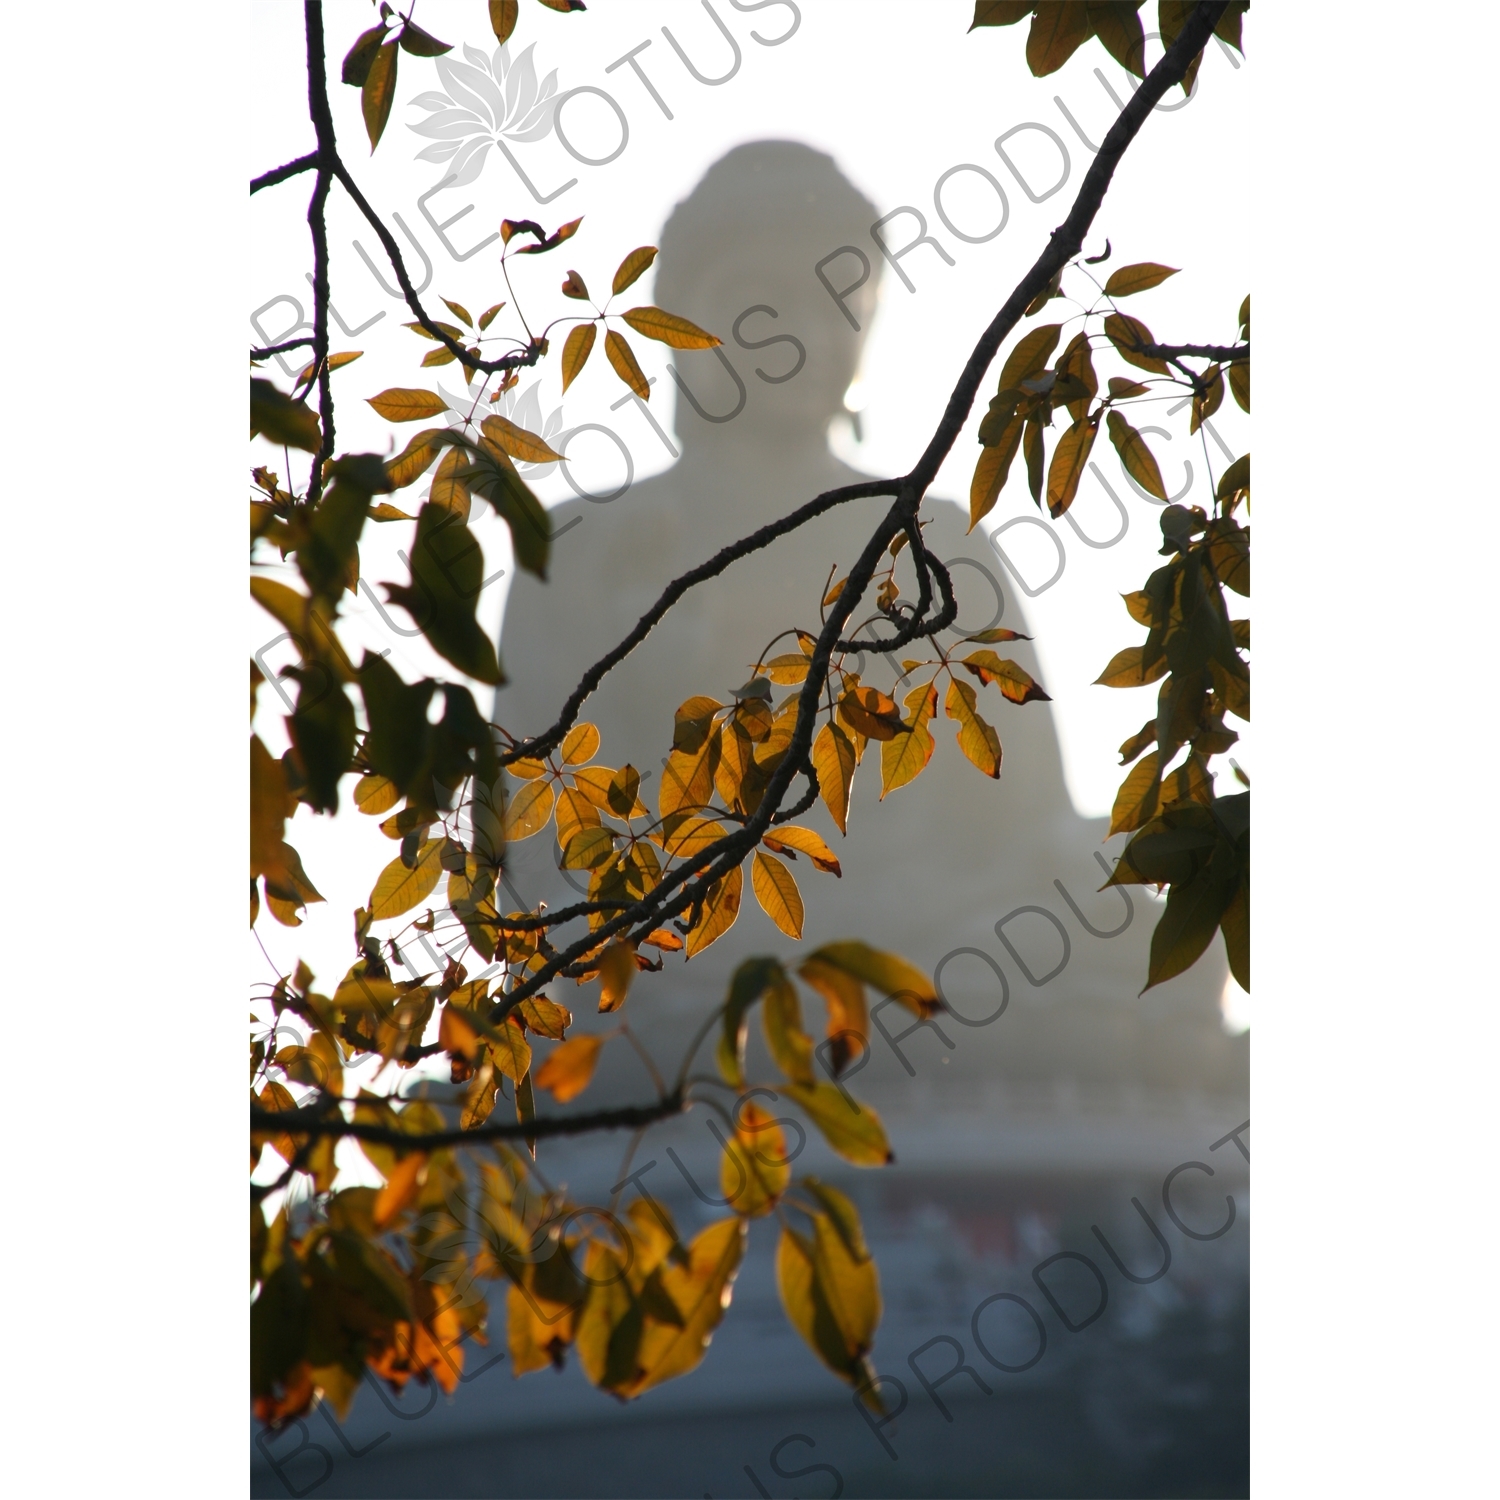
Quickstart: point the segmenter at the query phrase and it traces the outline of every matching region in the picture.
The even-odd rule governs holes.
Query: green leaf
[[[489,19],[497,42],[503,45],[508,41],[516,25],[519,14],[519,0],[488,0]]]
[[[310,452],[317,452],[321,439],[318,416],[301,401],[294,401],[270,381],[253,376],[250,381],[250,395],[251,437],[261,434],[271,442]]]
[[[732,975],[723,1013],[721,1035],[717,1048],[717,1063],[726,1081],[738,1088],[744,1085],[743,1063],[748,1029],[748,1011],[774,983],[785,983],[785,974],[778,962],[770,958],[752,958],[741,962]]]
[[[1158,465],[1141,434],[1117,411],[1111,410],[1107,417],[1109,436],[1127,471],[1140,487],[1148,493],[1165,502],[1168,498]]]
[[[969,531],[994,507],[1007,480],[1012,463],[1020,446],[1026,419],[1014,413],[998,434],[996,443],[983,448],[971,482]]]
[[[1228,384],[1236,402],[1247,415],[1250,411],[1250,368],[1249,359],[1229,364],[1227,372]]]
[[[477,446],[460,434],[449,432],[445,440],[461,446],[471,461],[458,477],[472,493],[489,502],[509,527],[517,565],[545,581],[551,541],[551,525],[545,509],[515,469],[511,459],[498,444],[486,436]]]
[[[1250,877],[1247,865],[1242,871],[1233,897],[1220,918],[1220,922],[1231,972],[1236,982],[1248,993],[1250,989]]]
[[[1030,15],[1035,0],[976,0],[973,19],[969,30],[981,27],[997,27],[1010,25]]]
[[[1090,18],[1091,6],[1072,0],[1046,0],[1035,6],[1035,14],[1026,44],[1026,59],[1033,76],[1038,77],[1049,75],[1062,67],[1077,48],[1089,38],[1094,29]]]
[[[1178,269],[1156,263],[1144,262],[1118,268],[1107,280],[1104,290],[1107,296],[1118,297],[1133,295],[1157,286],[1173,275],[1178,274]]]
[[[1236,892],[1236,885],[1213,879],[1211,872],[1205,869],[1185,885],[1172,885],[1166,907],[1152,936],[1148,981],[1142,993],[1188,969],[1205,951],[1219,927],[1220,919]]]
[[[433,648],[445,659],[478,681],[496,685],[503,680],[493,644],[474,616],[484,577],[483,555],[477,540],[456,513],[429,502],[420,511],[410,559],[412,585],[385,584],[390,599],[409,611]]]
[[[1139,0],[1134,3],[1100,3],[1096,1],[1086,6],[1096,36],[1115,60],[1129,72],[1144,78],[1144,35],[1138,12]]]
[[[1143,648],[1139,646],[1124,648],[1115,654],[1095,684],[1113,687],[1136,687],[1155,681],[1164,676],[1167,670],[1167,663],[1164,657],[1158,657],[1149,670],[1142,670]]]
[[[764,993],[763,1020],[767,1043],[773,1059],[786,1076],[796,1082],[810,1086],[814,1084],[812,1038],[803,1030],[800,1003],[796,990],[779,967]]]
[[[375,58],[389,28],[388,23],[382,20],[380,24],[360,34],[343,59],[341,70],[341,80],[344,84],[356,87],[363,87]]]

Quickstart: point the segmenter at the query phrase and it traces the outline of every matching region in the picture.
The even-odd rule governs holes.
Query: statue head
[[[742,407],[731,421],[717,423],[700,417],[679,388],[676,429],[688,446],[726,435],[761,438],[779,444],[822,443],[857,370],[863,339],[873,315],[880,263],[868,236],[879,212],[845,177],[829,155],[793,141],[760,141],[737,146],[716,162],[669,218],[661,234],[655,300],[721,337],[724,354],[746,390]],[[711,353],[674,354],[676,373],[706,412],[721,416],[741,403],[733,376]],[[853,245],[871,262],[868,279],[844,301],[860,330],[855,330],[814,269],[840,247]],[[860,259],[846,252],[824,272],[841,288],[860,277]],[[775,339],[764,348],[746,347]]]

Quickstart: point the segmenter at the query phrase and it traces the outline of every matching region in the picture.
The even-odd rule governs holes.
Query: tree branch
[[[639,1127],[680,1114],[688,1107],[681,1085],[652,1104],[606,1109],[573,1116],[538,1117],[528,1122],[487,1122],[473,1128],[411,1134],[395,1128],[344,1119],[338,1111],[328,1112],[316,1106],[281,1112],[269,1111],[252,1101],[250,1113],[252,1132],[292,1136],[348,1138],[412,1150],[433,1150],[448,1146],[503,1140],[561,1137],[597,1131]]]
[[[318,166],[319,153],[314,151],[276,168],[272,169],[251,181],[250,191],[252,195],[260,190],[277,184],[293,176]]]
[[[296,348],[312,346],[314,341],[309,338],[300,338],[273,346],[252,349],[249,356],[253,360],[262,360],[281,353],[288,352]]]
[[[1182,344],[1170,345],[1151,343],[1142,343],[1132,346],[1139,352],[1163,359],[1175,361],[1185,356],[1208,359],[1223,364],[1245,361],[1250,358],[1250,345],[1247,341],[1242,344],[1233,346],[1202,344]]]
[[[908,480],[924,496],[966,422],[980,383],[1003,342],[1034,299],[1081,249],[1120,160],[1155,106],[1182,79],[1191,60],[1207,44],[1228,0],[1201,0],[1180,33],[1140,85],[1105,136],[1066,219],[1053,233],[1048,245],[1012,293],[979,340],[954,389],[938,428]]]
[[[334,130],[326,86],[324,33],[321,0],[305,0],[309,111],[318,141],[316,182],[307,212],[314,253],[313,286],[314,306],[313,363],[318,384],[321,440],[313,460],[308,486],[308,499],[315,503],[321,494],[323,465],[333,454],[335,438],[334,409],[328,360],[329,345],[328,322],[330,297],[326,205],[331,184],[330,163],[336,161]]]

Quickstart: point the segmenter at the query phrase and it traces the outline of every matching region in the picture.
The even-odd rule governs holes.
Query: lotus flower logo
[[[515,388],[506,391],[492,402],[484,395],[486,377],[482,377],[463,392],[451,391],[438,382],[437,391],[449,407],[446,417],[449,427],[462,429],[471,439],[477,440],[483,418],[497,413],[516,425],[540,436],[554,449],[562,427],[563,411],[560,406],[543,417],[539,401],[540,382],[534,382],[524,393]],[[517,459],[515,465],[532,483],[551,475],[557,467],[555,462],[536,464]]]
[[[448,92],[425,92],[409,102],[429,112],[428,118],[407,128],[435,142],[416,154],[416,160],[444,163],[444,177],[456,174],[450,186],[463,186],[478,178],[492,145],[500,138],[513,142],[534,142],[552,132],[558,99],[556,69],[538,85],[530,45],[513,62],[503,44],[489,57],[477,48],[464,45],[464,64],[443,55],[435,59],[437,71]]]

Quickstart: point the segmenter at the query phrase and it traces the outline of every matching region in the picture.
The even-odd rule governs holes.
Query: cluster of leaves
[[[837,1079],[868,1044],[867,984],[924,1019],[939,1007],[932,984],[904,961],[857,942],[830,944],[804,958],[797,975],[827,1004],[827,1040],[818,1047],[804,1027],[798,988],[776,959],[750,959],[737,969],[716,1020],[718,1077],[693,1078],[688,1086],[728,1088],[733,1108],[702,1098],[723,1121],[720,1187],[731,1214],[684,1243],[665,1208],[645,1195],[623,1214],[572,1202],[545,1182],[529,1156],[490,1138],[498,1163],[472,1164],[432,1136],[481,1129],[508,1088],[522,1129],[536,1120],[534,1087],[568,1103],[587,1088],[608,1035],[565,1036],[574,1019],[566,1007],[534,997],[493,1028],[482,1015],[486,987],[451,962],[440,983],[394,982],[373,945],[328,997],[317,993],[306,967],[274,986],[275,1015],[294,1014],[309,1028],[309,1041],[269,1051],[263,1037],[251,1046],[251,1078],[263,1125],[251,1133],[252,1171],[267,1145],[311,1177],[317,1197],[268,1221],[254,1201],[251,1214],[252,1392],[257,1415],[271,1423],[301,1415],[318,1392],[345,1415],[365,1368],[398,1389],[413,1378],[452,1391],[462,1372],[465,1339],[487,1342],[490,1304],[480,1282],[505,1280],[507,1347],[516,1375],[562,1362],[570,1345],[591,1382],[625,1399],[696,1367],[726,1310],[750,1220],[776,1213],[782,1222],[776,1276],[788,1317],[823,1363],[853,1386],[868,1387],[874,1373],[869,1356],[880,1315],[879,1279],[852,1202],[815,1178],[792,1179],[784,1126],[805,1134],[794,1120],[772,1116],[758,1100],[790,1098],[841,1157],[858,1166],[884,1165],[892,1155],[877,1113],[855,1102]],[[406,1069],[437,1050],[449,1058],[456,1099],[447,1107],[359,1090],[353,1123],[380,1128],[360,1145],[385,1185],[334,1191],[334,1135],[299,1131],[309,1117],[339,1109],[346,1065],[365,1054]],[[769,1054],[781,1074],[771,1086],[746,1079],[749,1014],[759,1002]],[[601,1009],[619,1008],[628,982],[607,959],[601,976]],[[558,1043],[536,1067],[529,1035]],[[437,1048],[417,1044],[439,1005]],[[813,1074],[816,1051],[825,1052],[831,1083]],[[681,1065],[680,1093],[698,1046]]]
[[[352,660],[337,635],[340,601],[361,583],[359,546],[366,521],[415,523],[408,582],[384,585],[443,660],[481,684],[502,682],[501,663],[474,615],[485,563],[471,524],[476,496],[506,521],[518,565],[545,579],[551,527],[515,464],[564,461],[543,438],[480,402],[496,406],[551,346],[520,314],[508,260],[555,250],[579,229],[504,220],[501,265],[509,295],[476,318],[446,298],[454,324],[427,316],[391,238],[339,159],[326,98],[320,10],[308,7],[309,94],[319,151],[257,181],[264,186],[315,165],[314,252],[325,246],[324,197],[336,178],[381,235],[434,366],[458,361],[480,388],[456,426],[422,428],[396,456],[333,455],[332,371],[360,357],[327,350],[327,285],[316,291],[313,359],[289,393],[251,378],[251,434],[315,455],[304,491],[263,466],[253,471],[252,564],[274,548],[303,586],[257,571],[251,593],[295,642],[297,696],[281,758],[251,734],[251,906],[292,927],[320,896],[285,834],[298,805],[336,814],[344,776],[355,775],[354,801],[399,848],[354,916],[355,961],[328,997],[302,963],[260,997],[275,1022],[251,1043],[252,1173],[269,1147],[286,1170],[251,1190],[252,1398],[263,1421],[290,1420],[320,1394],[345,1413],[366,1370],[392,1383],[458,1381],[466,1338],[487,1339],[486,1281],[506,1282],[507,1345],[516,1374],[562,1362],[571,1346],[590,1381],[625,1398],[694,1368],[723,1315],[753,1217],[779,1216],[778,1283],[788,1317],[820,1359],[873,1403],[869,1355],[880,1314],[879,1281],[852,1202],[814,1177],[792,1181],[784,1127],[756,1100],[789,1097],[844,1161],[874,1167],[892,1159],[883,1126],[839,1081],[868,1047],[867,986],[926,1020],[940,1004],[932,984],[903,960],[854,941],[824,945],[794,970],[827,1009],[823,1040],[805,1028],[798,985],[777,958],[747,960],[668,1087],[643,1051],[658,1094],[650,1104],[554,1116],[537,1111],[538,1090],[565,1107],[587,1091],[610,1039],[635,1040],[623,1015],[610,1031],[569,1036],[573,1011],[540,991],[552,979],[599,980],[599,1011],[621,1012],[636,975],[703,951],[738,919],[747,861],[757,902],[787,936],[800,939],[805,911],[792,863],[843,874],[825,840],[793,820],[820,797],[843,832],[854,774],[871,739],[881,743],[882,796],[912,781],[931,761],[940,676],[961,752],[991,778],[1000,775],[1001,742],[956,666],[1018,705],[1047,698],[1026,672],[988,648],[1017,635],[1000,629],[940,645],[958,610],[950,577],[924,546],[917,510],[931,476],[848,486],[794,512],[786,529],[862,493],[897,497],[850,573],[826,591],[818,633],[792,629],[770,643],[729,703],[695,695],[679,707],[654,811],[642,802],[638,772],[596,764],[600,735],[577,710],[633,637],[593,668],[556,725],[528,739],[486,722],[467,687],[429,677],[409,684],[380,656]],[[1223,748],[1222,712],[1249,708],[1238,621],[1227,658],[1215,623],[1249,544],[1233,513],[1248,491],[1248,459],[1222,480],[1216,516],[1169,508],[1168,563],[1143,591],[1139,682],[1168,675],[1157,726],[1155,795],[1116,874],[1172,886],[1164,925],[1199,933],[1210,906],[1238,965],[1248,924],[1248,801],[1205,799],[1193,768]],[[1060,327],[1029,332],[1009,358],[984,428],[974,521],[991,507],[1021,446],[1038,501],[1053,406],[1071,414],[1046,485],[1054,516],[1066,510],[1102,416],[1137,482],[1165,499],[1150,453],[1112,407],[1147,390],[1131,381],[1100,403],[1085,335],[1049,370]],[[729,1214],[684,1243],[665,1210],[645,1196],[624,1212],[573,1203],[540,1176],[535,1151],[543,1135],[652,1124],[699,1104],[723,1118],[721,1184]],[[1201,373],[1182,363],[1202,348],[1156,346],[1144,326],[1111,310],[1103,332],[1127,362],[1192,386],[1195,431],[1229,387],[1248,410],[1248,344]],[[431,57],[449,49],[384,6],[345,60],[345,81],[361,88],[372,150],[388,117],[398,50]],[[546,830],[557,839],[565,868],[590,872],[587,900],[559,910],[503,910],[505,849]],[[650,389],[607,304],[572,328],[561,351],[563,389],[582,371],[603,323],[609,364],[642,400]],[[925,640],[935,655],[903,661],[903,679],[931,667],[905,708],[848,669],[851,653],[873,645],[883,654]],[[640,305],[620,315],[627,327],[678,349],[709,349],[718,339],[664,310]],[[391,969],[438,929],[439,911],[421,908],[445,875],[449,927],[434,972],[396,981]],[[402,386],[369,399],[388,421],[421,422],[450,409],[434,391]],[[384,1185],[336,1190],[335,1144],[355,1137]],[[746,1077],[749,1014],[759,1002],[775,1087]],[[749,537],[669,587],[658,609],[753,546]],[[1144,265],[1112,276],[1105,300],[1153,286],[1169,269]],[[450,1081],[402,1099],[411,1068],[442,1056]],[[350,1068],[373,1060],[391,1089],[345,1098]],[[613,274],[611,299],[649,270],[656,250],[641,246]],[[383,498],[411,485],[437,464],[428,497],[414,515]],[[716,1025],[718,1078],[688,1073],[699,1045]],[[502,44],[516,24],[518,0],[490,0],[491,23]],[[874,616],[842,635],[885,556]],[[917,603],[903,601],[894,573],[903,554],[917,575]],[[268,1224],[262,1201],[291,1184],[303,1184]],[[288,1014],[305,1027],[307,1041],[277,1047]],[[562,294],[591,302],[583,277],[570,269]],[[489,332],[508,305],[522,336]],[[781,807],[799,774],[808,788],[796,807]],[[1061,269],[1030,310],[1061,294]],[[403,918],[407,926],[378,938],[374,924]],[[262,675],[252,663],[251,719]],[[895,634],[857,639],[880,621]],[[1164,965],[1191,946],[1177,935]],[[788,634],[798,650],[768,654]]]
[[[1118,63],[1139,78],[1144,76],[1145,39],[1139,12],[1144,0],[989,0],[976,0],[971,28],[1009,26],[1032,17],[1025,48],[1028,67],[1039,78],[1057,71],[1091,37],[1096,37]],[[1163,47],[1171,46],[1195,8],[1196,0],[1158,0],[1157,25]],[[1214,36],[1241,51],[1241,19],[1249,7],[1248,0],[1230,0],[1214,28]],[[1202,58],[1201,51],[1188,67],[1181,85],[1185,93],[1191,93]]]
[[[343,84],[360,89],[362,114],[373,153],[384,133],[395,98],[400,50],[424,58],[441,56],[452,50],[452,44],[443,43],[420,28],[410,18],[410,12],[398,13],[384,0],[380,0],[378,24],[360,34],[343,59],[341,77]],[[519,0],[489,0],[490,23],[498,41],[503,45],[514,31],[519,15]],[[549,9],[565,13],[587,9],[582,0],[538,0]]]
[[[1143,589],[1124,596],[1131,618],[1148,628],[1146,642],[1118,652],[1097,681],[1111,687],[1133,687],[1160,680],[1156,715],[1121,746],[1121,765],[1135,764],[1118,791],[1109,833],[1133,833],[1108,884],[1151,884],[1169,891],[1165,909],[1153,934],[1147,989],[1191,967],[1221,930],[1232,974],[1249,991],[1250,803],[1247,778],[1236,764],[1235,775],[1248,790],[1224,798],[1216,795],[1209,759],[1230,749],[1239,737],[1225,722],[1226,715],[1250,719],[1249,620],[1230,618],[1225,590],[1248,597],[1250,585],[1250,538],[1234,512],[1250,498],[1250,459],[1246,453],[1227,468],[1219,480],[1212,517],[1198,507],[1169,506],[1162,514],[1163,552],[1171,560],[1152,574]]]

